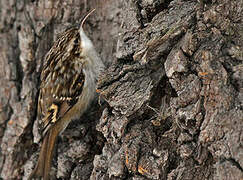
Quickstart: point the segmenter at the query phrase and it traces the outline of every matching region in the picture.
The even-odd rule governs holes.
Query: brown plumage
[[[67,112],[77,101],[82,91],[84,83],[85,77],[82,69],[83,64],[85,61],[84,57],[81,57],[81,51],[80,37],[78,29],[72,28],[60,35],[59,39],[55,42],[53,46],[47,54],[43,69],[41,75],[41,81],[39,98],[38,105],[38,109],[39,119],[42,119],[41,124],[42,122],[43,131],[42,135],[44,136],[51,126]]]
[[[40,120],[40,124],[42,128],[42,135],[43,141],[37,165],[29,177],[29,179],[37,177],[43,177],[44,180],[50,180],[50,175],[51,163],[55,144],[58,136],[66,127],[70,121],[81,116],[95,96],[95,91],[96,81],[101,70],[103,70],[104,66],[101,60],[98,56],[91,42],[84,32],[81,25],[80,29],[76,28],[72,28],[62,33],[47,54],[45,58],[41,77],[40,92],[38,102],[38,119]]]

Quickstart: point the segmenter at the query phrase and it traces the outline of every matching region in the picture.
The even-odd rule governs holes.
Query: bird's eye
[[[75,44],[78,44],[79,41],[77,37],[74,41]]]

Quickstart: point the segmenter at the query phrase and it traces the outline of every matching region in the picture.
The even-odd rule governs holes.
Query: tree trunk
[[[238,180],[243,178],[243,115],[242,111],[243,93],[243,64],[243,0],[174,0],[85,0],[77,1],[47,0],[1,0],[0,5],[0,108],[0,179],[26,179],[35,165],[39,151],[39,137],[36,118],[39,79],[43,58],[60,32],[78,23],[91,9],[96,8],[96,12],[88,18],[84,28],[107,67],[98,82],[97,89],[100,103],[94,102],[86,114],[80,119],[72,122],[59,138],[52,169],[55,177],[61,179],[90,179],[94,180],[107,179],[126,179],[130,180],[161,179],[199,179]]]

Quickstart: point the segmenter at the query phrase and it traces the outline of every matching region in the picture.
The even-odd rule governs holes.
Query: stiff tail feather
[[[42,144],[40,153],[37,164],[35,168],[32,172],[28,179],[29,180],[39,177],[43,177],[43,180],[49,180],[50,178],[50,174],[52,158],[53,157],[54,149],[58,135],[59,132],[54,128],[53,128],[49,130],[49,131],[45,136]]]

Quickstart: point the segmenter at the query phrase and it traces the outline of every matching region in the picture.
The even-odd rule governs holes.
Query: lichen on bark
[[[36,108],[38,93],[39,78],[44,56],[60,32],[73,25],[78,24],[89,10],[96,8],[96,13],[89,18],[84,27],[108,69],[98,79],[97,90],[99,97],[82,118],[71,123],[59,138],[55,157],[53,161],[53,173],[55,177],[62,179],[131,179],[135,180],[158,179],[243,179],[243,154],[242,143],[243,117],[242,108],[243,46],[242,15],[243,1],[217,0],[202,0],[198,1],[188,0],[124,0],[57,1],[15,1],[1,0],[0,5],[0,117],[0,178],[5,179],[26,179],[34,167],[39,150],[38,139],[38,129],[36,125]]]

